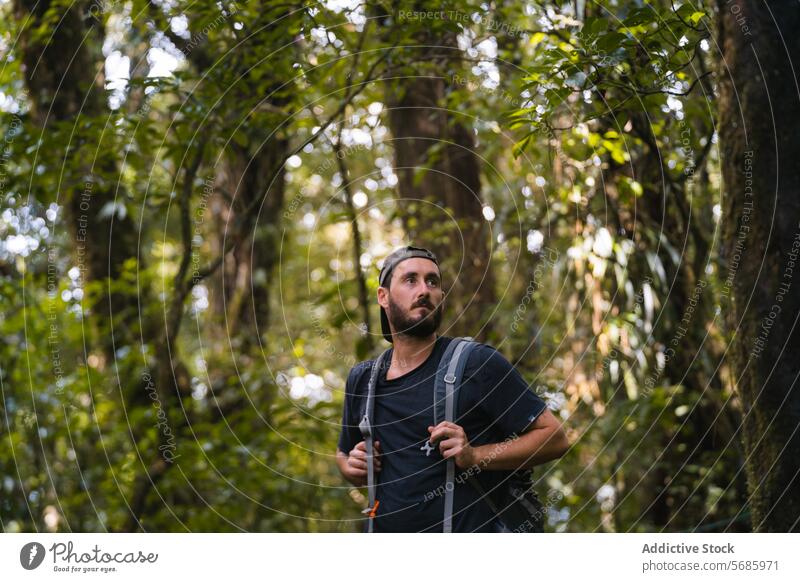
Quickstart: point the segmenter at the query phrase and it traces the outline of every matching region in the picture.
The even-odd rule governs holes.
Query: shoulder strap
[[[448,346],[440,362],[435,381],[434,396],[434,419],[436,424],[442,421],[455,422],[458,411],[458,395],[470,353],[481,344],[468,337],[463,338],[455,338]],[[455,464],[453,459],[448,459],[447,464],[443,529],[446,534],[452,532],[452,519],[455,483]],[[484,489],[476,478],[468,478],[467,482],[475,489],[481,499],[485,501],[492,512],[499,518],[501,514],[501,510]],[[542,514],[525,497],[523,489],[511,487],[510,491],[515,501],[523,505],[530,516]],[[500,521],[501,531],[511,531]]]
[[[451,341],[441,359],[435,380],[434,395],[434,424],[444,421],[454,422],[457,412],[457,398],[463,375],[470,353],[478,344],[469,337],[464,338],[456,338]],[[448,533],[452,532],[452,520],[455,480],[455,463],[453,458],[447,460],[444,507],[443,532]]]
[[[379,502],[376,499],[376,490],[373,449],[373,439],[372,418],[374,410],[374,403],[375,387],[382,363],[389,350],[385,350],[373,363],[370,375],[367,389],[365,410],[359,425],[360,430],[365,442],[367,457],[367,481],[369,506],[362,512],[369,516],[368,532],[373,534],[374,524],[374,519]]]
[[[433,412],[434,420],[434,426],[445,420],[447,415],[446,406],[447,397],[445,381],[445,377],[448,372],[449,366],[453,359],[454,353],[456,349],[464,340],[461,338],[454,338],[448,345],[443,354],[438,366],[434,384]]]

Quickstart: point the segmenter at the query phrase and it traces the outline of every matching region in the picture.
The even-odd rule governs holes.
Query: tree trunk
[[[268,142],[253,149],[235,145],[226,160],[223,184],[226,191],[231,193],[234,201],[226,216],[218,219],[217,232],[219,250],[223,247],[223,238],[244,237],[237,249],[227,257],[223,269],[212,278],[214,303],[219,313],[227,313],[227,332],[231,337],[240,334],[245,343],[258,344],[256,336],[265,332],[268,325],[270,313],[270,291],[280,245],[280,222],[285,190],[284,169],[275,169],[288,152],[288,143],[285,139],[273,137]],[[242,210],[254,204],[257,210],[247,213]]]
[[[20,33],[20,51],[33,117],[44,133],[51,134],[67,124],[75,124],[69,159],[65,163],[62,182],[64,194],[65,222],[73,238],[76,260],[86,283],[100,282],[102,291],[95,304],[92,320],[95,325],[98,344],[107,359],[113,358],[114,343],[118,346],[130,343],[120,335],[130,338],[138,337],[138,299],[134,294],[109,290],[110,282],[119,278],[128,260],[137,260],[138,238],[135,222],[130,212],[119,212],[126,199],[124,191],[118,191],[118,167],[113,144],[85,140],[79,118],[93,119],[101,128],[108,110],[104,85],[102,45],[104,38],[102,23],[91,15],[86,2],[77,2],[66,6],[61,19],[53,21],[52,36],[37,33],[37,27],[48,19],[47,13],[53,8],[51,1],[15,0],[14,8],[17,21],[24,24]],[[109,140],[113,139],[113,130],[102,134]],[[110,212],[112,202],[117,204],[117,210]]]
[[[433,69],[417,69],[397,85],[388,89],[389,117],[395,151],[395,170],[398,176],[399,209],[410,244],[430,248],[442,262],[443,280],[447,294],[446,314],[450,324],[444,327],[448,335],[467,335],[482,339],[490,331],[493,311],[496,306],[493,274],[490,263],[492,244],[489,225],[483,214],[480,179],[480,161],[475,151],[475,141],[472,128],[460,120],[455,119],[446,102],[446,95],[453,84],[453,71],[460,71],[459,62],[460,53],[454,32],[446,32],[438,38],[428,32],[419,44],[428,45],[422,49],[405,49],[405,57],[436,63]]]
[[[683,385],[687,390],[685,398],[697,399],[697,404],[683,421],[680,430],[674,434],[666,433],[660,436],[658,465],[651,473],[650,478],[653,500],[647,512],[650,523],[657,528],[687,529],[696,526],[683,504],[688,503],[682,492],[694,488],[694,476],[684,470],[687,466],[701,464],[704,455],[717,454],[718,464],[741,457],[736,441],[727,446],[736,435],[736,427],[741,420],[736,410],[724,404],[723,389],[717,364],[723,356],[706,327],[713,314],[713,298],[703,272],[709,246],[704,233],[712,231],[712,225],[703,224],[703,214],[696,209],[690,214],[688,209],[692,198],[698,198],[686,181],[667,181],[668,172],[663,165],[662,154],[651,126],[645,117],[640,114],[631,117],[635,131],[646,145],[637,159],[633,175],[644,185],[639,222],[652,232],[661,232],[672,248],[681,250],[680,260],[676,264],[665,245],[659,244],[659,254],[666,272],[666,285],[670,290],[667,308],[670,316],[664,318],[657,336],[666,346],[679,337],[681,348],[675,349],[658,383],[669,385]],[[717,452],[717,442],[726,444],[726,448]]]
[[[722,148],[722,171],[725,189],[723,200],[723,252],[727,263],[721,275],[724,279],[722,294],[730,297],[727,322],[733,335],[730,360],[743,406],[743,435],[753,531],[799,531],[800,523],[800,390],[796,384],[800,370],[800,330],[797,326],[800,309],[800,282],[795,278],[800,240],[800,108],[796,67],[800,59],[800,12],[795,1],[783,0],[765,4],[751,0],[718,0],[722,58],[720,76],[720,141]]]

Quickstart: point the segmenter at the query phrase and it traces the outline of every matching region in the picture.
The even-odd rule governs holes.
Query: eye
[[[429,278],[427,282],[429,286],[434,287],[438,286],[438,280],[434,278]]]

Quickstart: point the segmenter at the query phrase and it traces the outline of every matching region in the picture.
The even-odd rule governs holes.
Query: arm
[[[563,456],[570,446],[568,439],[560,423],[549,409],[545,409],[523,434],[514,439],[475,447],[470,446],[463,428],[453,423],[443,422],[435,427],[429,427],[431,441],[439,441],[439,448],[444,458],[455,457],[457,467],[464,469],[478,465],[481,469],[492,470],[507,470],[526,469]]]

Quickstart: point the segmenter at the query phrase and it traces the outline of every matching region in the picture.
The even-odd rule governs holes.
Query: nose
[[[424,299],[430,303],[431,301],[431,292],[426,282],[421,282],[416,290],[416,301],[418,302]]]

